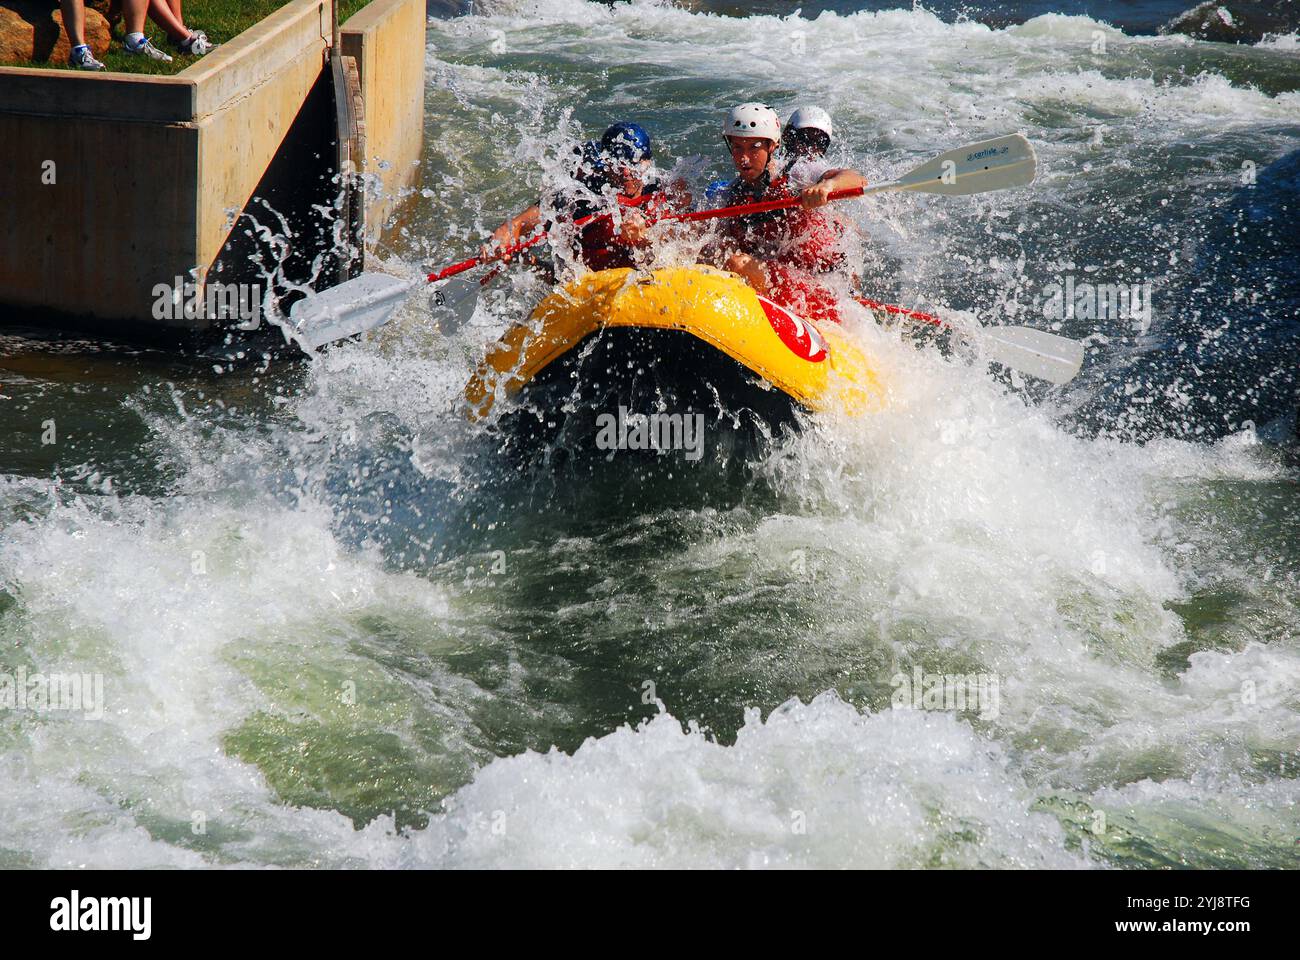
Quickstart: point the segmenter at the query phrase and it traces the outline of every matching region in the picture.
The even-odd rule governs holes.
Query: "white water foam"
[[[311,446],[347,445],[378,420],[400,424],[427,476],[461,480],[449,412],[474,358],[471,332],[447,345],[430,333],[422,304],[413,301],[392,330],[319,360],[303,395],[286,400],[292,435],[265,445],[240,429],[210,431],[182,412],[149,420],[162,455],[181,477],[174,497],[45,501],[38,484],[5,485],[4,506],[20,505],[0,544],[0,582],[17,600],[2,622],[16,656],[44,669],[97,667],[110,673],[107,719],[0,719],[0,860],[33,865],[168,866],[275,864],[410,866],[595,865],[666,866],[1073,866],[1095,864],[1036,803],[1056,791],[1081,793],[1111,816],[1184,823],[1199,804],[1215,824],[1253,841],[1295,829],[1296,779],[1259,780],[1258,753],[1296,749],[1297,635],[1191,655],[1186,669],[1158,671],[1155,659],[1188,638],[1173,609],[1200,580],[1236,577],[1213,561],[1208,528],[1179,511],[1204,492],[1283,478],[1258,448],[1236,440],[1210,446],[1164,441],[1141,447],[1071,436],[1056,425],[1052,403],[1035,408],[975,370],[869,328],[858,333],[889,372],[893,407],[861,422],[824,421],[762,466],[783,505],[748,528],[700,537],[650,564],[653,575],[753,566],[757,580],[788,570],[793,551],[807,551],[818,609],[802,640],[830,658],[879,636],[901,662],[958,654],[1006,678],[1001,716],[991,720],[854,707],[829,694],[748,718],[733,746],[684,726],[675,705],[643,727],[603,731],[574,752],[487,758],[474,745],[470,705],[492,697],[463,676],[409,677],[357,646],[366,613],[436,625],[458,615],[455,589],[339,541],[331,502],[282,496],[321,461]],[[1211,74],[1176,85],[1070,66],[1095,22],[1048,17],[1003,32],[907,10],[804,21],[707,19],[658,3],[611,9],[576,1],[504,6],[510,15],[433,25],[430,82],[476,106],[439,144],[467,144],[460,189],[510,156],[526,162],[578,133],[547,130],[587,81],[467,63],[500,31],[508,52],[600,52],[599,71],[635,56],[656,70],[690,73],[708,61],[716,85],[664,137],[676,153],[716,149],[710,109],[746,90],[792,102],[793,52],[753,49],[754,32],[805,30],[804,92],[833,108],[858,153],[882,145],[871,172],[885,174],[954,139],[1035,126],[1038,110],[1110,111],[1140,137],[1154,112],[1164,119],[1151,138],[1192,139],[1219,125],[1266,126],[1295,117],[1295,95],[1271,97]],[[481,768],[423,828],[398,833],[387,815],[356,831],[350,817],[285,801],[258,766],[228,754],[225,737],[262,709],[312,721],[335,709],[284,678],[324,663],[331,683],[354,674],[397,686],[402,710],[366,715],[371,728],[408,736],[417,711],[440,709],[455,750]],[[934,226],[899,198],[878,202],[870,215],[922,283]],[[1089,180],[1058,172],[1074,147],[1047,141],[1045,188],[1064,206]],[[608,563],[595,544],[575,537],[573,562]],[[1178,39],[1133,40],[1106,34],[1122,48],[1173,49]],[[899,70],[898,49],[924,49],[925,71]],[[504,209],[528,196],[513,182],[499,197]],[[635,99],[636,84],[613,91],[614,109]],[[196,810],[212,825],[206,836],[190,830]],[[965,64],[957,81],[940,62]]]
[[[806,705],[791,700],[765,718],[750,710],[733,746],[723,747],[664,713],[635,730],[627,727],[585,743],[572,755],[531,753],[493,763],[448,802],[449,812],[417,835],[392,865],[482,868],[495,866],[768,868],[773,867],[1081,867],[1087,861],[1064,850],[1064,832],[1050,816],[1027,812],[1033,793],[1012,773],[1000,751],[951,718],[908,711],[864,715],[829,693]]]

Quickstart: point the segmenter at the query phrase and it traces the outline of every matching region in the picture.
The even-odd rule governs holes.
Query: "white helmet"
[[[734,136],[766,138],[778,144],[781,139],[781,128],[778,116],[771,108],[765,105],[751,102],[742,104],[732,109],[724,122],[722,131],[724,138]]]
[[[791,114],[787,126],[789,130],[794,130],[810,128],[819,130],[825,133],[828,138],[833,136],[831,116],[824,110],[815,106],[804,106],[797,109]]]

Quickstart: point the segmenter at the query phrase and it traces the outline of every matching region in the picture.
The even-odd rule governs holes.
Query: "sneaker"
[[[163,52],[153,45],[151,41],[146,37],[138,46],[132,47],[129,42],[124,42],[123,47],[124,51],[129,54],[143,56],[156,60],[164,62],[170,62],[174,59],[169,55]]]
[[[188,39],[174,45],[182,55],[202,56],[212,51],[216,45],[211,42],[202,30],[194,30]]]
[[[95,59],[89,46],[81,45],[72,50],[69,59],[69,65],[74,68],[91,71],[102,71],[106,69],[105,64]]]

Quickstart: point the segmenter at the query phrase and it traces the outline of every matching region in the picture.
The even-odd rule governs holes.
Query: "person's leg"
[[[768,292],[768,278],[763,262],[747,254],[741,253],[736,253],[727,258],[724,268],[729,271],[740,276],[760,294]]]
[[[65,28],[70,42],[69,67],[90,71],[101,71],[105,69],[105,65],[94,57],[90,48],[85,42],[85,13],[83,0],[59,0]]]
[[[122,0],[125,37],[124,48],[127,53],[138,55],[163,62],[170,62],[172,58],[156,48],[144,33],[144,27],[151,0]]]
[[[193,30],[185,25],[182,12],[182,0],[150,0],[150,16],[167,31],[170,39],[180,52],[187,55],[202,56],[208,53],[215,47],[202,30]]]
[[[179,43],[191,37],[191,31],[185,27],[180,15],[180,5],[179,0],[175,0],[174,4],[170,5],[164,0],[148,0],[148,17],[165,30],[170,40],[174,43]]]
[[[84,34],[85,13],[83,0],[60,0],[60,5],[64,27],[69,39],[70,45],[74,48],[85,45]]]
[[[121,0],[124,30],[127,35],[139,34],[143,35],[149,0]]]

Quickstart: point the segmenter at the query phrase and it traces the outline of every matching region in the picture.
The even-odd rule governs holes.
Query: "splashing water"
[[[307,366],[260,363],[221,369],[110,346],[4,339],[0,407],[15,428],[0,463],[0,676],[85,672],[104,676],[103,714],[0,709],[0,866],[273,864],[332,866],[1295,866],[1300,826],[1300,472],[1284,438],[1295,401],[1297,271],[1278,225],[1293,207],[1300,71],[1284,43],[1238,49],[1124,33],[1086,17],[1049,14],[1001,30],[913,9],[738,20],[661,3],[606,5],[550,0],[478,5],[484,15],[429,23],[425,176],[379,259],[401,273],[459,259],[560,172],[573,145],[617,118],[641,121],[656,135],[657,164],[707,179],[727,172],[714,120],[733,101],[819,102],[835,115],[838,157],[878,180],[959,143],[1022,129],[1037,146],[1043,170],[1033,190],[960,200],[884,197],[841,209],[861,231],[869,292],[883,299],[1045,328],[1042,290],[1061,278],[1153,283],[1153,321],[1064,317],[1055,327],[1090,344],[1085,374],[1065,390],[1019,382],[855,318],[848,328],[889,375],[890,407],[863,419],[812,418],[751,461],[612,463],[578,483],[504,465],[457,411],[462,387],[488,343],[542,291],[526,271],[503,277],[490,309],[448,336],[422,295],[372,339],[341,345]],[[900,710],[897,677],[923,674],[997,677],[997,709]]]

